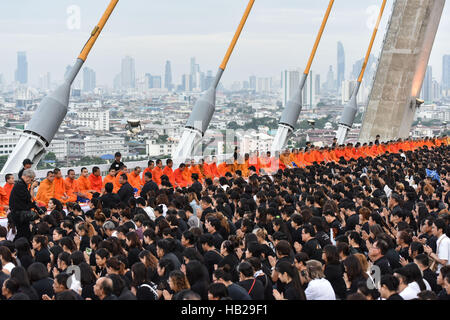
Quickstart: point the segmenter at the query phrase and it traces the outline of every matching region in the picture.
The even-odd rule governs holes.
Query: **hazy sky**
[[[179,83],[181,75],[189,72],[189,59],[195,55],[202,71],[217,70],[247,4],[248,0],[168,0],[162,1],[140,0],[121,0],[85,64],[96,71],[98,84],[112,85],[113,77],[120,72],[121,57],[131,54],[136,60],[136,75],[147,73],[163,75],[165,60],[171,60],[174,82]],[[110,0],[22,0],[4,1],[0,2],[0,32],[1,54],[0,71],[8,82],[13,80],[17,62],[17,51],[26,51],[29,65],[29,80],[35,84],[40,74],[51,72],[53,81],[62,79],[66,65],[72,64],[107,6]],[[283,69],[297,67],[304,68],[329,0],[257,0],[222,80],[226,85],[236,80],[246,80],[251,73],[260,76],[278,76]],[[336,48],[338,40],[343,42],[346,56],[346,79],[351,71],[353,63],[364,56],[371,35],[370,22],[376,16],[374,6],[381,6],[382,0],[336,0],[335,5],[312,68],[313,72],[321,73],[323,82],[329,65],[336,71]],[[441,80],[442,54],[450,54],[450,9],[447,3],[430,61],[433,68],[433,77]],[[394,0],[389,0],[373,52],[379,54],[387,23]],[[74,5],[80,8],[80,29],[69,28],[71,15],[67,9]]]

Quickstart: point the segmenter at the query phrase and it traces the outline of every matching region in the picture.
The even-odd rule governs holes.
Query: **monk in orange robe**
[[[221,176],[218,170],[217,161],[217,157],[215,156],[214,155],[212,163],[209,166],[211,172],[214,178],[215,177],[219,177]]]
[[[77,202],[77,199],[80,194],[77,182],[75,178],[75,172],[72,168],[68,170],[68,175],[64,181],[65,187],[65,192],[69,198],[68,201],[71,202]]]
[[[154,166],[155,168],[154,162],[153,160],[149,160],[148,163],[148,167],[143,170],[141,180],[142,180],[141,184],[143,185],[145,184],[144,177],[146,172],[148,172],[152,173],[152,178],[153,176],[153,172]]]
[[[193,181],[192,181],[191,177],[193,173],[196,173],[198,176],[199,181],[202,181],[204,177],[203,176],[200,169],[199,165],[196,165],[193,159],[192,161],[191,159],[190,174],[188,182],[189,180],[191,185]]]
[[[202,165],[203,173],[204,177],[207,178],[212,179],[214,176],[211,170],[210,165],[208,162],[209,158],[207,156],[206,160],[204,159],[200,160],[202,161]]]
[[[79,194],[79,197],[90,200],[92,199],[92,195],[94,192],[94,190],[92,190],[91,184],[88,177],[89,177],[89,173],[87,169],[86,168],[82,168],[80,177],[76,180]]]
[[[163,171],[163,175],[166,175],[169,179],[170,183],[171,183],[173,188],[176,188],[177,186],[176,182],[174,178],[172,166],[173,166],[173,162],[171,159],[167,159],[166,162],[166,166]]]
[[[117,184],[116,183],[116,171],[114,168],[110,168],[110,169],[107,176],[103,179],[103,184],[102,189],[104,190],[106,184],[108,183],[112,183],[113,185],[113,193],[117,193],[120,188],[121,187]]]
[[[191,165],[189,160],[186,161],[185,166],[181,173],[183,177],[183,179],[188,183],[186,184],[190,185],[192,184],[192,180],[191,175],[192,174],[191,169]],[[174,172],[175,173],[176,169]],[[176,179],[175,180],[176,182]]]
[[[58,200],[62,203],[64,204],[69,201],[69,197],[66,192],[65,183],[63,176],[62,178],[62,173],[60,169],[56,167],[53,171],[55,175],[55,178],[53,182],[54,186],[54,198]]]
[[[187,187],[188,187],[189,182],[185,179],[185,175],[183,173],[186,169],[186,165],[183,163],[181,163],[179,167],[173,173],[174,178],[177,185],[182,188]]]
[[[152,171],[152,179],[159,187],[161,184],[161,176],[163,175],[163,171],[162,166],[163,168],[162,161],[163,160],[158,159],[156,162],[156,166]]]
[[[141,189],[143,185],[142,186],[142,181],[140,175],[141,171],[141,167],[138,166],[134,168],[133,173],[132,171],[129,175],[128,173],[128,181],[131,186],[136,189],[138,189],[138,191],[139,193]]]
[[[217,166],[217,170],[219,175],[219,177],[224,177],[227,172],[231,172],[231,170],[229,168],[227,163],[226,162],[222,162]]]
[[[6,216],[6,212],[9,208],[9,203],[7,200],[7,196],[5,191],[3,187],[0,186],[0,217],[4,217]]]
[[[6,193],[7,197],[8,204],[9,202],[9,200],[12,189],[14,186],[15,181],[14,179],[14,175],[12,174],[6,174],[5,177],[6,182],[3,188]]]
[[[88,178],[90,183],[91,189],[96,192],[101,193],[102,191],[103,184],[101,174],[100,168],[96,167],[93,167],[93,171],[89,176]]]
[[[41,206],[47,206],[51,198],[55,198],[55,187],[54,185],[55,175],[53,171],[49,171],[48,173],[47,171],[47,177],[40,183],[36,197],[35,196],[37,203],[38,201]]]

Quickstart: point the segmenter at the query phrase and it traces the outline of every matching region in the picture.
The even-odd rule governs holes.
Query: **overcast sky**
[[[131,54],[136,60],[136,72],[138,76],[147,73],[163,75],[165,60],[171,60],[174,82],[179,83],[181,75],[189,72],[189,59],[195,55],[202,71],[217,70],[247,4],[248,0],[121,0],[85,64],[96,71],[98,84],[112,85],[114,76],[120,72],[121,58]],[[0,4],[0,32],[1,54],[0,71],[8,82],[13,80],[17,62],[17,51],[26,51],[29,65],[29,80],[35,84],[40,74],[51,72],[53,82],[62,79],[66,65],[72,64],[107,6],[110,0],[2,0]],[[284,68],[304,68],[329,0],[256,0],[254,7],[228,66],[223,82],[229,84],[236,80],[246,80],[249,75],[264,76],[278,76]],[[371,34],[370,21],[377,17],[374,8],[381,6],[382,0],[337,0],[320,45],[312,70],[321,73],[324,80],[329,64],[336,70],[337,41],[341,41],[345,47],[347,79],[354,62],[364,56]],[[441,81],[442,55],[450,53],[450,9],[447,3],[430,61],[433,68],[433,77]],[[394,0],[389,0],[373,52],[379,54],[387,23]],[[80,28],[76,29],[76,22],[67,9],[74,5],[80,8]]]

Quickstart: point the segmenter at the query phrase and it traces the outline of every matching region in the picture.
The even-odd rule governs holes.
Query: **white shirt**
[[[437,243],[437,247],[436,252],[437,255],[440,260],[447,260],[446,266],[450,264],[450,238],[449,238],[444,234],[439,237],[439,238],[436,243]],[[443,265],[439,264],[437,269],[437,273],[439,273]]]
[[[8,270],[9,273],[11,273],[12,269],[16,267],[12,262],[9,262],[3,266],[3,270],[4,269]]]
[[[149,218],[153,221],[155,221],[156,218],[154,214],[154,210],[150,207],[145,207],[144,210],[147,214]]]
[[[315,279],[309,282],[308,286],[305,291],[305,294],[307,298],[307,300],[336,300],[336,296],[332,286],[329,281],[324,278],[320,279]]]
[[[398,294],[405,300],[410,300],[418,298],[418,293],[422,292],[417,282],[413,282],[409,284],[408,285],[401,293]],[[424,279],[423,280],[424,282],[427,290],[431,291],[431,288],[428,282]]]

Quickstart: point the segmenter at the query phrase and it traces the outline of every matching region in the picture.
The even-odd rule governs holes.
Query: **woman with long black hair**
[[[280,293],[275,289],[273,290],[273,294],[276,300],[306,300],[306,296],[301,284],[301,283],[297,269],[287,261],[281,261],[276,267],[280,281],[286,284],[284,291]]]
[[[158,300],[158,294],[154,287],[154,284],[147,280],[147,271],[145,266],[142,262],[137,262],[131,267],[132,277],[132,288],[131,290],[138,300]]]

